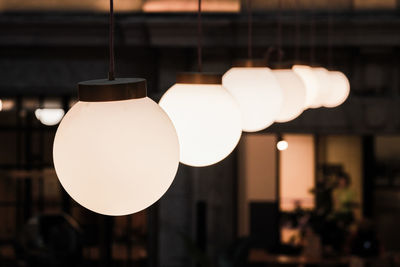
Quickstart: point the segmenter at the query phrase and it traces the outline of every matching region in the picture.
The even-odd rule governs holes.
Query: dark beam
[[[106,47],[108,42],[107,31],[107,19],[106,15],[84,14],[53,15],[47,14],[2,14],[0,18],[0,46],[30,46],[61,46]],[[159,15],[128,14],[116,16],[116,44],[124,46],[147,46],[156,47],[165,46],[194,47],[196,43],[196,22],[194,14],[173,14]],[[376,11],[335,13],[334,18],[335,38],[333,38],[333,45],[342,46],[355,46],[370,45],[387,46],[400,45],[400,37],[397,33],[400,26],[400,14],[395,11]],[[234,47],[246,45],[247,20],[245,14],[205,14],[204,19],[204,45],[209,46],[229,46]],[[275,35],[277,16],[274,12],[254,13],[254,46],[264,46],[275,43]],[[283,45],[293,45],[294,26],[296,21],[295,12],[285,12],[282,17],[283,31]],[[320,12],[315,15],[317,27],[316,45],[327,45],[328,39],[327,21],[328,13]],[[310,14],[303,11],[299,22],[303,28],[308,27]],[[305,37],[302,41],[302,45],[309,46],[309,40]]]

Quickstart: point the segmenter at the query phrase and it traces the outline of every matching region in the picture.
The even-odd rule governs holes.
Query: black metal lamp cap
[[[222,76],[221,74],[211,73],[191,72],[187,72],[185,73],[178,73],[177,76],[176,81],[177,83],[188,84],[210,84],[210,85],[214,84],[218,85],[222,84]]]
[[[101,79],[95,80],[91,80],[78,83],[78,91],[79,101],[92,102],[98,102],[117,101],[133,99],[143,98],[147,96],[147,91],[146,80],[141,78],[116,78],[115,80]]]
[[[270,64],[270,68],[273,69],[290,69],[292,68],[294,64],[291,62],[276,62],[278,63],[274,63]]]
[[[292,65],[302,65],[309,66],[315,68],[322,67],[322,66],[316,63],[312,63],[304,61],[294,61]]]
[[[267,67],[267,63],[265,59],[240,59],[233,62],[233,67]]]

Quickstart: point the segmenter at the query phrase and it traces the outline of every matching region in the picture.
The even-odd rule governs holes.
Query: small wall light
[[[288,142],[284,140],[279,140],[281,141],[278,141],[277,145],[277,149],[281,151],[283,151],[287,149],[288,147]]]

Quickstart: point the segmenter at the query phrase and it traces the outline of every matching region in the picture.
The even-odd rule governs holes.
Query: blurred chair
[[[16,249],[18,260],[22,261],[25,266],[58,267],[77,266],[81,263],[82,257],[82,243],[81,232],[79,226],[70,216],[62,214],[57,214],[53,215],[42,215],[31,218],[26,225],[17,240]]]
[[[230,248],[228,248],[226,252],[219,257],[218,262],[218,267],[244,267],[248,266],[248,263],[247,263],[249,252],[252,246],[253,242],[251,238],[241,238],[236,241]]]

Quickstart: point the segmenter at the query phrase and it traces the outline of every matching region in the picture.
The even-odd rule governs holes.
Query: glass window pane
[[[0,11],[36,11],[51,10],[74,11],[90,11],[107,12],[109,7],[109,0],[60,0],[56,1],[52,0],[15,0],[11,1],[7,0],[0,0]],[[358,10],[369,9],[395,9],[397,6],[397,0],[356,0],[352,1],[344,0],[322,0],[318,1],[312,0],[281,0],[284,9],[333,9],[344,10],[353,8]],[[192,12],[197,10],[197,0],[120,0],[115,2],[115,10],[122,12],[140,11],[149,12]],[[241,8],[241,0],[203,0],[203,10],[206,12],[239,12]],[[266,0],[253,0],[253,8],[256,10],[273,10],[278,8],[278,0],[264,1]]]
[[[397,6],[397,0],[354,0],[354,2],[347,0],[321,0],[317,1],[313,0],[282,0],[282,7],[285,9],[294,9],[298,8],[303,9],[332,9],[343,10],[355,8],[356,9],[395,9]],[[277,9],[279,0],[273,0],[269,1],[261,0],[253,0],[255,9],[270,10]]]
[[[288,144],[288,148],[280,152],[280,186],[281,210],[286,211],[292,211],[299,205],[304,209],[310,209],[314,207],[314,195],[310,192],[315,186],[315,152],[314,137],[311,135],[301,135],[289,134],[282,137]]]
[[[0,0],[0,11],[16,11],[31,10],[36,11],[51,10],[74,11],[94,11],[105,12],[109,10],[109,0],[56,0],[58,1],[50,0],[15,0],[11,1],[7,0]],[[136,11],[141,9],[142,0],[119,0],[115,2],[115,11]]]
[[[397,6],[397,0],[354,0],[354,8],[357,9],[395,9]]]
[[[146,12],[193,12],[197,11],[198,7],[198,0],[146,0],[143,5],[143,11]],[[202,8],[204,12],[240,12],[240,0],[203,0],[202,4]]]

